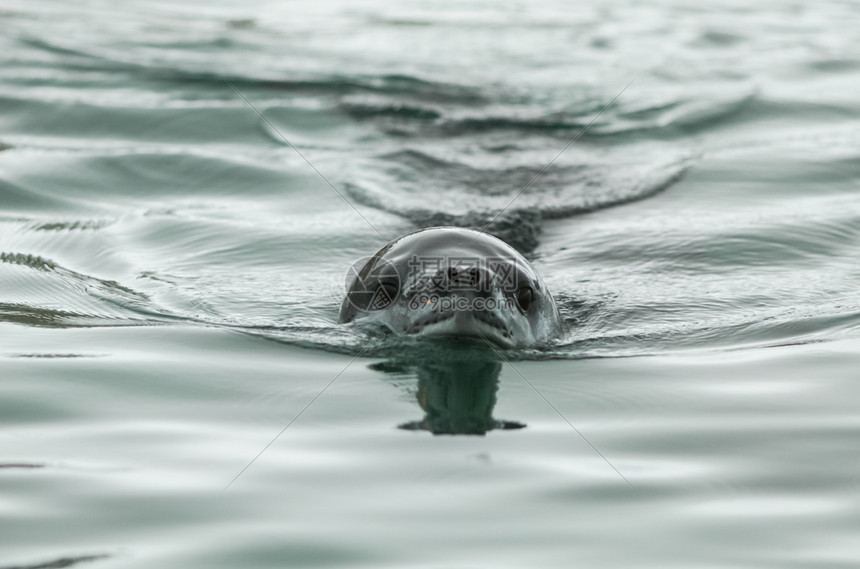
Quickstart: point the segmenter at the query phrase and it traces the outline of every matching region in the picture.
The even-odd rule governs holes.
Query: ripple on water
[[[4,568],[30,569],[73,566],[219,567],[723,567],[856,566],[860,473],[856,338],[860,332],[858,187],[857,14],[856,3],[691,2],[511,3],[246,2],[239,4],[188,2],[63,3],[58,0],[5,0],[0,38],[0,430]],[[489,361],[472,345],[446,346],[371,334],[335,323],[348,267],[392,238],[427,225],[484,226],[507,207],[489,229],[527,253],[558,299],[569,329],[557,344]],[[269,125],[230,87],[228,81],[270,118]],[[328,179],[321,180],[281,134]]]

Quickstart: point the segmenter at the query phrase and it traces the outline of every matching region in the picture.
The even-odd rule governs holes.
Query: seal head
[[[556,305],[547,287],[527,260],[507,243],[476,230],[451,227],[434,227],[413,232],[395,240],[355,267],[339,315],[340,322],[384,327],[397,334],[422,337],[445,336],[483,338],[505,348],[529,347],[549,342],[560,333],[561,321]]]

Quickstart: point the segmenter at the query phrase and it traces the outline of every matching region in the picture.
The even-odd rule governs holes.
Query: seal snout
[[[423,315],[413,320],[405,332],[412,335],[480,337],[493,340],[502,345],[508,345],[513,344],[513,332],[501,317],[494,310],[466,308],[457,310],[455,303],[452,307],[446,307],[438,309],[425,309],[431,310],[431,314]]]
[[[410,324],[406,330],[406,334],[432,336],[445,335],[487,338],[503,345],[513,344],[514,333],[510,321],[511,301],[496,284],[496,280],[491,272],[483,268],[450,266],[435,271],[418,279],[406,296],[410,314]]]

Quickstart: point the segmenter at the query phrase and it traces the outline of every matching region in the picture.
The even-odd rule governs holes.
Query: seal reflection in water
[[[549,290],[526,259],[505,242],[481,232],[463,228],[435,227],[410,233],[391,242],[354,270],[339,316],[340,322],[382,327],[396,334],[424,337],[447,336],[480,338],[503,348],[526,348],[550,342],[559,334],[561,327],[559,313]]]
[[[491,430],[504,429],[519,429],[525,427],[523,423],[494,419],[493,414],[502,363],[492,359],[492,352],[485,353],[486,359],[472,350],[467,353],[461,353],[459,361],[450,361],[444,357],[429,357],[421,359],[397,359],[371,365],[372,369],[396,376],[418,376],[417,400],[425,414],[423,419],[400,424],[400,429],[429,431],[435,435],[484,435]]]

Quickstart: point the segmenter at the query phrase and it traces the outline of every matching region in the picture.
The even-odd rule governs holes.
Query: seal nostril
[[[448,284],[456,283],[459,277],[459,272],[458,268],[454,267],[449,267],[445,272],[446,279]]]
[[[477,291],[481,285],[482,279],[481,272],[477,268],[473,267],[468,270],[469,284]]]

